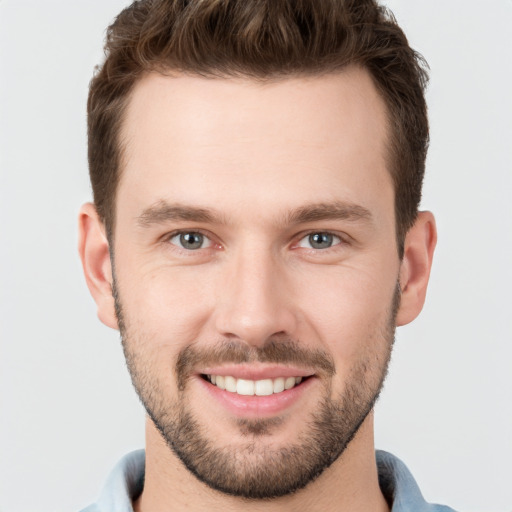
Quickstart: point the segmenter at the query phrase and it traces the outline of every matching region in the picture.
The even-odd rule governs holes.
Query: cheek
[[[316,286],[312,283],[303,283],[302,289],[307,291],[302,298],[302,309],[303,325],[310,331],[309,336],[314,336],[334,358],[338,369],[345,374],[357,362],[373,354],[377,355],[387,350],[390,342],[390,320],[395,282],[388,268],[387,278],[377,279],[374,274],[346,268],[331,272],[328,279],[322,280],[322,287],[316,280]]]
[[[123,309],[127,331],[136,333],[140,343],[150,342],[151,347],[147,350],[157,350],[161,353],[176,356],[176,352],[198,339],[205,320],[209,315],[207,292],[210,287],[206,274],[196,269],[157,268],[147,269],[140,267],[130,277],[127,273],[118,276],[120,290],[119,294]]]

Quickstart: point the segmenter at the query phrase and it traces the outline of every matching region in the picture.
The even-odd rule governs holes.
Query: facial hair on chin
[[[307,365],[315,369],[327,379],[335,373],[334,362],[326,352],[306,350],[297,341],[275,336],[259,349],[230,341],[218,342],[213,348],[201,349],[189,346],[183,349],[177,357],[176,368],[178,395],[173,399],[164,391],[154,370],[138,355],[137,348],[141,340],[127,332],[122,304],[114,278],[113,292],[123,348],[134,387],[149,416],[169,447],[190,472],[211,488],[227,494],[250,499],[272,499],[295,492],[314,480],[342,454],[375,404],[386,376],[394,338],[395,320],[400,300],[400,288],[396,287],[386,324],[379,327],[380,354],[369,353],[352,368],[343,393],[333,398],[328,390],[295,442],[272,450],[265,442],[282,422],[279,418],[249,420],[239,420],[238,425],[241,435],[248,440],[237,445],[216,446],[206,426],[201,423],[190,408],[187,396],[187,382],[194,368],[201,364],[237,363],[256,361]]]

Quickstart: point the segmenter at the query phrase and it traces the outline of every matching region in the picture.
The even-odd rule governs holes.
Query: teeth
[[[240,395],[244,395],[249,396],[254,395],[255,389],[255,382],[250,380],[238,379],[237,382],[236,389],[236,393]]]
[[[285,390],[287,390],[293,388],[295,385],[295,378],[293,377],[288,377],[285,381],[284,388],[285,386]]]
[[[281,377],[274,379],[265,379],[256,381],[244,379],[237,379],[231,376],[211,375],[206,375],[209,381],[220,389],[246,396],[267,396],[288,390],[301,383],[303,379],[302,377],[289,377],[287,378]]]
[[[218,375],[220,376],[212,376],[214,380],[216,381],[212,380],[212,383],[216,385],[218,387],[223,390],[225,389],[225,378],[226,377]]]
[[[273,381],[273,393],[278,393],[284,391],[285,387],[285,379],[283,378],[278,378]]]
[[[226,376],[225,379],[225,389],[230,392],[236,392],[237,388],[237,381],[234,377],[230,376]]]
[[[270,379],[267,379],[263,380],[255,381],[255,394],[258,396],[265,396],[272,395],[274,392],[274,388],[273,381]]]

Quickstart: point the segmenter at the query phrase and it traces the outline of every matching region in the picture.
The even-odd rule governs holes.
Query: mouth
[[[311,391],[318,388],[319,380],[315,374],[297,369],[279,367],[258,369],[239,366],[235,367],[218,369],[211,368],[197,375],[202,388],[212,400],[212,405],[216,404],[237,418],[254,419],[271,418],[283,414],[287,411],[295,410],[305,405],[304,400],[311,400]]]
[[[256,380],[238,378],[228,375],[202,374],[201,377],[205,380],[221,390],[243,396],[268,396],[285,392],[290,390],[301,384],[312,376],[295,376],[271,378]]]

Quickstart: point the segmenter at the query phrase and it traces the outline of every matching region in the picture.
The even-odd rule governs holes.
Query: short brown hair
[[[389,11],[372,0],[138,0],[122,11],[108,30],[105,48],[106,60],[91,81],[88,105],[89,168],[95,203],[99,215],[111,238],[114,229],[116,189],[119,181],[122,148],[119,133],[129,95],[135,84],[146,72],[172,70],[212,77],[229,77],[242,76],[257,79],[277,79],[289,76],[323,74],[337,71],[349,65],[359,65],[368,70],[387,107],[390,130],[388,164],[395,186],[395,208],[398,249],[401,258],[405,235],[415,221],[420,200],[428,141],[428,123],[424,92],[427,80],[426,65],[422,57],[409,47],[406,37]]]

